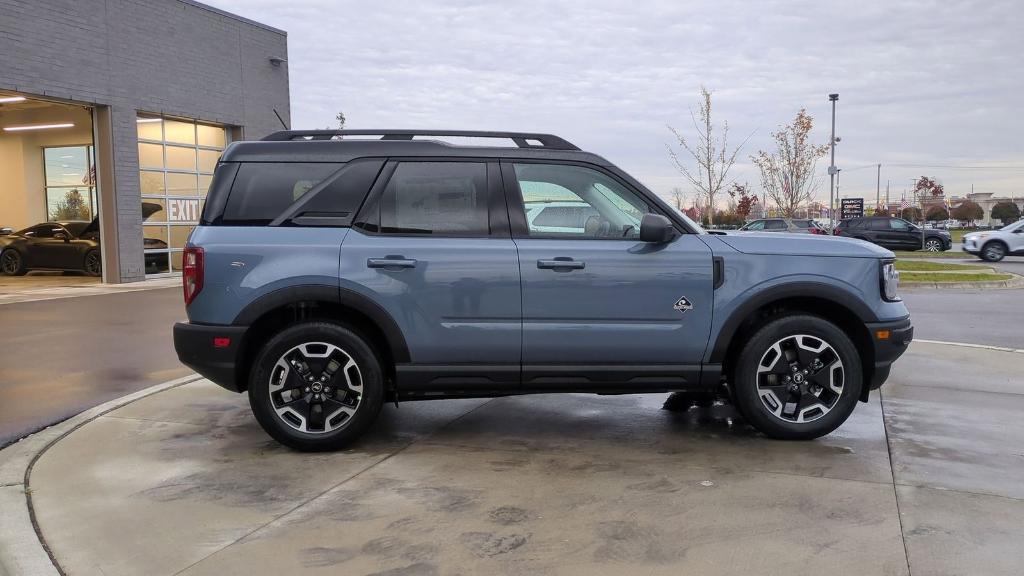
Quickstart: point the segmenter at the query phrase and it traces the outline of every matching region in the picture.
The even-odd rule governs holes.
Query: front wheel
[[[924,250],[928,252],[938,252],[942,251],[943,245],[941,241],[937,239],[931,238],[933,239],[927,239],[924,244]]]
[[[851,414],[860,395],[863,383],[860,357],[855,346],[842,330],[824,318],[808,315],[791,315],[772,320],[755,333],[746,344],[738,358],[733,386],[739,410],[754,427],[770,437],[782,439],[813,439],[830,433],[842,424]]]
[[[1003,243],[998,241],[992,241],[984,245],[981,255],[982,259],[989,262],[999,262],[1005,257],[1007,249]]]
[[[263,346],[256,359],[249,383],[250,405],[257,420],[266,432],[282,444],[301,451],[323,451],[343,448],[363,434],[374,421],[383,404],[384,384],[380,363],[370,347],[359,334],[342,325],[326,322],[303,322],[283,330]]]

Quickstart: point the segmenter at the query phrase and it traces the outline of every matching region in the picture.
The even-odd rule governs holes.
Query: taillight
[[[204,252],[201,247],[193,246],[186,246],[183,255],[183,286],[184,302],[186,306],[189,305],[203,288],[204,268]]]

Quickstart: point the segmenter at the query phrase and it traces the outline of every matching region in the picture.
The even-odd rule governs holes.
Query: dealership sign
[[[864,217],[864,198],[843,198],[841,201],[841,219],[843,220],[853,218]]]
[[[167,204],[168,222],[195,222],[199,220],[199,199],[168,199]]]

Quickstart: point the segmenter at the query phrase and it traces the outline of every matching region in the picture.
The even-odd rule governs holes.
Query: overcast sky
[[[815,120],[813,138],[824,144],[829,137],[829,92],[839,92],[837,164],[841,169],[840,195],[875,198],[876,163],[882,163],[882,192],[890,180],[895,201],[916,175],[939,178],[954,195],[975,191],[1024,195],[1024,5],[1023,1],[731,1],[467,1],[205,0],[212,5],[288,31],[292,125],[299,129],[331,126],[337,110],[344,110],[350,128],[445,128],[552,132],[609,159],[664,196],[676,185],[692,192],[670,163],[664,145],[672,140],[666,123],[691,134],[689,110],[696,108],[700,84],[714,91],[715,119],[728,120],[733,144],[752,134],[730,176],[760,188],[748,155],[770,146],[770,133],[804,106]],[[827,160],[822,160],[817,198],[828,200]]]

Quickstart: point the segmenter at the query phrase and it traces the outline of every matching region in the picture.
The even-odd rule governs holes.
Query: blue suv
[[[891,251],[851,239],[788,234],[710,235],[610,162],[553,135],[463,131],[282,131],[257,142],[238,142],[227,147],[215,172],[201,219],[184,250],[183,279],[188,321],[174,325],[174,342],[180,361],[224,388],[247,393],[256,419],[277,441],[300,450],[338,449],[368,430],[384,402],[562,392],[622,394],[676,391],[725,391],[748,422],[771,438],[810,439],[832,432],[887,379],[891,363],[905,351],[914,333],[907,310],[897,294],[898,276]],[[546,205],[563,208],[542,219],[526,217]]]

